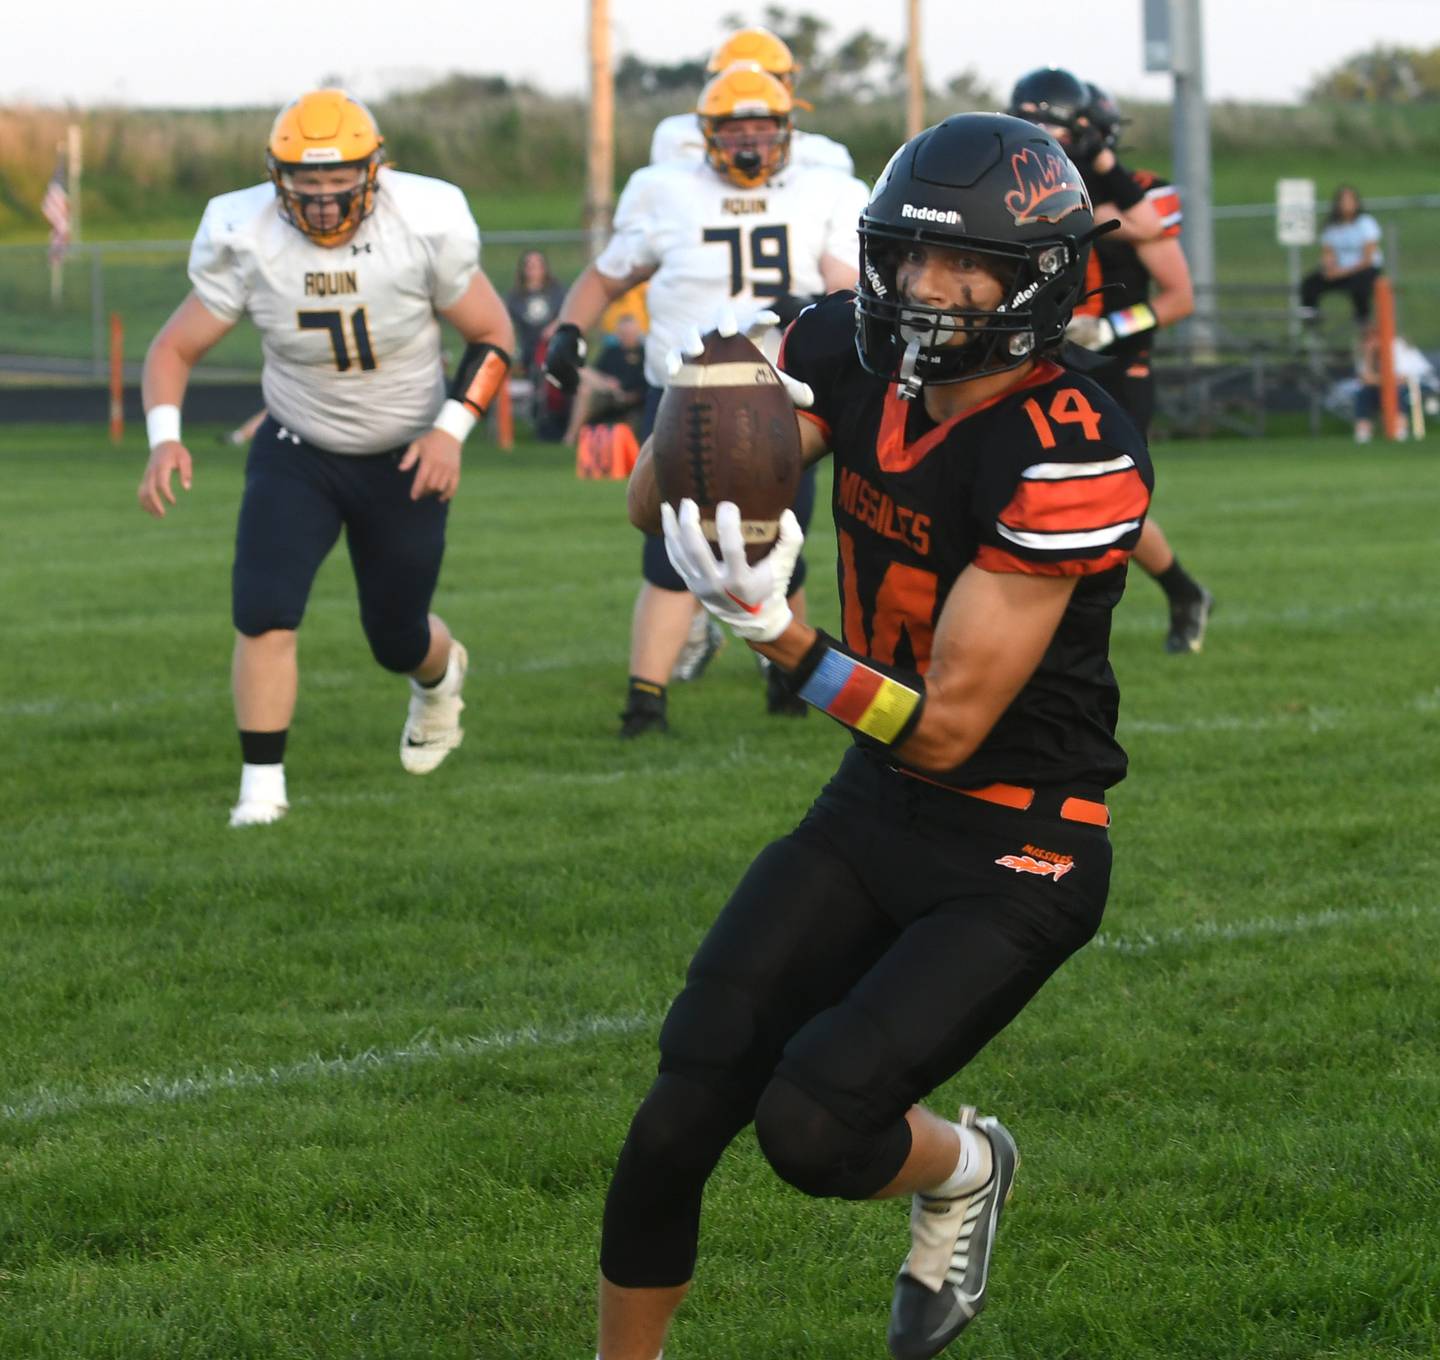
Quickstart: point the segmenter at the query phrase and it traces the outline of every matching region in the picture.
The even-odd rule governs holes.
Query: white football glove
[[[1074,315],[1066,326],[1065,337],[1078,346],[1091,351],[1099,351],[1109,346],[1116,338],[1114,327],[1106,316]]]
[[[769,642],[779,637],[794,617],[787,601],[791,579],[804,538],[796,517],[789,508],[781,515],[777,543],[762,560],[752,565],[747,561],[737,504],[723,501],[716,507],[716,533],[723,560],[717,561],[701,527],[697,502],[684,498],[678,516],[667,502],[660,507],[667,556],[687,587],[714,617],[728,625],[737,636],[748,641]]]
[[[774,312],[764,308],[748,311],[741,318],[730,305],[720,310],[709,329],[727,338],[742,332],[757,346],[767,330],[778,324],[779,318]],[[698,359],[703,353],[702,330],[698,327],[691,327],[682,336],[678,347],[669,351],[665,360],[667,372],[672,379],[687,360]],[[775,372],[795,407],[805,410],[813,405],[814,395],[810,386],[776,368]]]

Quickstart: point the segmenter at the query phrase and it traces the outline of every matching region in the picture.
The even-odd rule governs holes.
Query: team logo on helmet
[[[1039,222],[1055,224],[1074,211],[1090,209],[1088,197],[1076,171],[1066,159],[1051,152],[1037,153],[1033,148],[1028,147],[1010,157],[1016,187],[1004,195],[1004,203],[1019,227]]]

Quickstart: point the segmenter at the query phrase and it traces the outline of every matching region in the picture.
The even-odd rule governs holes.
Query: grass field
[[[304,629],[302,699],[290,749],[291,817],[272,829],[226,830],[239,759],[228,713],[228,564],[241,462],[195,430],[196,489],[163,525],[135,508],[140,440],[115,453],[86,430],[0,426],[5,564],[0,590],[6,778],[0,785],[0,986],[8,1000],[0,1073],[0,1356],[110,1360],[584,1359],[594,1354],[591,1309],[601,1197],[629,1116],[654,1071],[656,1026],[691,951],[753,853],[800,816],[846,743],[828,721],[767,719],[751,662],[733,642],[703,681],[674,695],[670,739],[615,741],[636,553],[616,485],[575,482],[559,449],[471,450],[438,605],[471,647],[467,744],[430,778],[406,777],[395,756],[405,691],[368,662],[343,553],[326,564]],[[937,1101],[1002,1112],[1026,1157],[996,1253],[990,1309],[953,1352],[995,1360],[1299,1360],[1440,1355],[1437,837],[1436,483],[1431,446],[1358,449],[1346,441],[1192,444],[1159,450],[1158,514],[1183,556],[1221,600],[1204,656],[1166,657],[1160,593],[1138,577],[1117,618],[1114,650],[1133,776],[1114,792],[1116,874],[1104,931]],[[815,1203],[777,1184],[747,1134],[725,1158],[709,1197],[699,1285],[671,1338],[674,1360],[879,1359],[891,1279],[906,1247],[904,1206]]]

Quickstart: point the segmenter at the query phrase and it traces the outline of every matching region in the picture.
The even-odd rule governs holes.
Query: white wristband
[[[160,444],[166,442],[180,442],[181,434],[180,408],[173,404],[162,404],[149,409],[146,414],[146,426],[149,446],[152,450]]]
[[[451,435],[463,444],[477,422],[477,417],[461,403],[453,399],[446,399],[432,426]]]

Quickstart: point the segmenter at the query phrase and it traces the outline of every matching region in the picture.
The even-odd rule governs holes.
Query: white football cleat
[[[284,768],[283,764],[263,765],[242,765],[241,785],[238,799],[230,814],[229,827],[234,828],[270,824],[283,818],[289,809]]]
[[[460,696],[468,664],[468,653],[462,644],[452,640],[446,671],[440,682],[431,688],[422,687],[412,676],[410,683],[412,691],[407,718],[400,741],[400,759],[405,770],[413,774],[424,774],[434,770],[464,739],[459,717],[465,705]]]
[[[708,612],[702,608],[696,611],[686,642],[671,672],[671,682],[687,682],[699,679],[711,661],[723,647],[726,639],[723,631]]]
[[[959,1123],[975,1128],[988,1139],[992,1155],[991,1174],[982,1186],[949,1199],[917,1194],[913,1197],[911,1220],[912,1248],[896,1279],[887,1341],[894,1360],[929,1360],[943,1350],[985,1306],[988,1292],[988,1274],[998,1220],[1009,1197],[1020,1155],[1008,1130],[993,1117],[977,1118],[973,1107],[962,1107]]]
[[[230,828],[239,828],[273,823],[285,816],[288,811],[288,803],[259,799],[246,799],[238,803],[231,810],[228,823]]]

